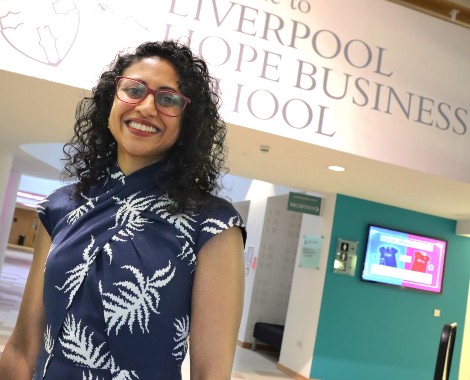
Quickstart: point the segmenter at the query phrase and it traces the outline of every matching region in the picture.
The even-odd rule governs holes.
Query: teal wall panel
[[[328,263],[318,329],[311,369],[311,378],[325,380],[427,380],[432,379],[441,329],[445,322],[458,322],[459,329],[454,354],[451,379],[457,380],[466,307],[470,269],[470,239],[455,235],[455,221],[341,195],[337,196],[336,205]],[[448,246],[442,294],[433,294],[392,286],[360,281],[366,241],[367,227],[369,223],[444,239],[448,240]],[[358,264],[355,277],[332,273],[337,238],[358,241]],[[441,318],[433,316],[434,309],[441,309]]]

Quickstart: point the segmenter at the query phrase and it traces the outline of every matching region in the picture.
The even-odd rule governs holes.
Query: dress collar
[[[126,176],[120,168],[116,161],[109,170],[109,179],[107,185],[111,188],[117,186],[128,186],[134,184],[143,187],[153,184],[161,183],[164,179],[168,177],[169,162],[166,158],[155,163],[146,166]]]

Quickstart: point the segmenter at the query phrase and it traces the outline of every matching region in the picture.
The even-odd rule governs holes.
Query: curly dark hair
[[[189,47],[175,41],[146,42],[137,47],[134,52],[119,54],[106,71],[102,73],[97,86],[93,88],[91,96],[83,99],[77,104],[74,136],[64,147],[65,177],[78,179],[75,188],[75,196],[85,193],[94,185],[98,185],[106,181],[109,168],[117,161],[117,143],[108,128],[108,121],[115,94],[115,78],[123,73],[125,69],[145,58],[157,56],[171,63],[179,76],[179,91],[192,100],[182,115],[181,130],[178,140],[169,151],[167,156],[171,179],[162,185],[164,190],[175,203],[172,211],[177,212],[193,210],[204,202],[211,194],[215,194],[219,189],[218,176],[225,171],[225,150],[224,143],[226,132],[226,124],[219,116],[220,99],[217,83],[210,75],[206,64],[202,59],[193,54]]]

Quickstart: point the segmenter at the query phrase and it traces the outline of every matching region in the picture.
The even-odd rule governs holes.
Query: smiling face
[[[117,143],[117,157],[119,166],[125,175],[129,174],[143,167],[156,162],[165,157],[168,151],[176,142],[180,134],[182,114],[176,117],[167,116],[157,111],[154,101],[154,95],[150,94],[138,104],[129,104],[121,101],[115,96],[109,119],[109,128]],[[158,57],[148,57],[131,65],[123,72],[122,76],[140,80],[153,89],[171,89],[175,91],[179,90],[178,82],[179,78],[173,66],[167,61]]]

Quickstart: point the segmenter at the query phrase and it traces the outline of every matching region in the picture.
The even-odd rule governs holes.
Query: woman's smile
[[[160,132],[160,129],[156,127],[145,124],[135,121],[130,120],[132,121],[127,121],[126,124],[132,133],[134,133],[140,135],[137,131],[146,133],[149,135]]]

